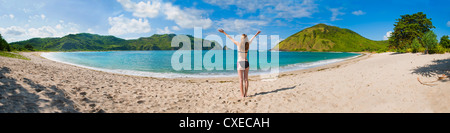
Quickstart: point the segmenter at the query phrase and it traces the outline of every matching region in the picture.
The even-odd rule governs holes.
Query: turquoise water
[[[204,64],[200,63],[195,63],[194,58],[204,60],[206,60],[217,63],[214,57],[209,59],[205,58],[206,51],[202,51],[202,57],[198,57],[194,55],[194,52],[191,52],[191,70],[174,70],[171,61],[175,51],[109,51],[105,52],[63,52],[43,53],[42,56],[49,59],[61,62],[104,71],[132,75],[156,77],[205,77],[212,76],[216,77],[225,76],[235,76],[236,70],[237,51],[224,51],[222,61],[221,70],[218,68],[211,70],[206,70]],[[273,62],[270,64],[272,58],[271,54],[278,54],[279,69],[281,72],[286,71],[304,69],[342,61],[348,58],[356,57],[361,54],[350,53],[330,52],[273,52],[267,51],[263,52],[253,51],[249,51],[249,60],[251,69],[250,72],[251,75],[259,74],[265,72],[263,69],[276,66]],[[233,54],[234,58],[226,55],[227,52]],[[194,67],[201,67],[201,70],[194,70]],[[264,54],[267,54],[267,56],[258,57]],[[260,61],[266,62],[268,63],[259,63]]]

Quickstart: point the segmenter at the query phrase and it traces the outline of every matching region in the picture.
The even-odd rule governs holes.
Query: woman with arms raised
[[[238,52],[237,69],[239,77],[240,83],[241,96],[243,97],[247,97],[248,87],[248,81],[249,63],[247,57],[249,46],[252,43],[253,39],[262,31],[258,31],[249,41],[246,34],[242,34],[241,38],[241,42],[238,42],[234,40],[234,38],[227,34],[223,29],[219,29],[218,31],[225,34],[236,46],[237,44]],[[245,90],[244,87],[244,82],[245,84]]]

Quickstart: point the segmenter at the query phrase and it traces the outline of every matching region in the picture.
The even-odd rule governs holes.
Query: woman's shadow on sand
[[[0,70],[0,113],[38,113],[42,111],[40,110],[48,109],[52,110],[57,109],[58,112],[69,112],[73,113],[78,112],[74,107],[73,101],[69,99],[64,96],[64,92],[60,89],[55,86],[48,87],[38,84],[31,80],[23,77],[23,82],[26,83],[33,88],[35,92],[30,92],[21,85],[17,83],[18,80],[7,76],[4,74],[11,73],[11,69],[7,67],[2,67]],[[47,97],[47,99],[43,99],[36,93],[44,93],[43,95]],[[50,103],[44,106],[39,106],[40,103]]]
[[[268,94],[275,93],[282,91],[290,90],[295,88],[297,85],[294,85],[296,86],[281,88],[270,91],[263,92],[259,92],[253,95],[249,96],[250,97],[255,97],[259,95],[264,95]]]

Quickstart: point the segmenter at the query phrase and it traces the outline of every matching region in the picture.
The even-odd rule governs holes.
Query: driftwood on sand
[[[433,86],[437,85],[438,84],[433,84],[433,83],[444,79],[448,77],[444,74],[442,76],[438,76],[438,79],[434,81],[423,82],[421,81],[420,80],[418,76],[417,79],[419,82],[420,83],[424,85]]]

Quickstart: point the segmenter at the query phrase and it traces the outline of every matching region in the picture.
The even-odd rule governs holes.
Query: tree
[[[6,47],[5,47],[3,39],[0,34],[0,51],[4,51]]]
[[[449,36],[447,35],[445,35],[441,37],[440,41],[440,45],[444,47],[445,48],[450,48],[450,43]]]
[[[391,33],[391,37],[389,38],[390,48],[403,49],[407,44],[411,44],[414,39],[417,38],[420,40],[418,41],[423,43],[422,36],[433,28],[436,28],[432,25],[431,18],[427,18],[426,15],[421,12],[412,15],[406,14],[408,15],[401,15],[401,19],[396,19],[397,21],[394,25],[394,32]]]
[[[0,51],[11,51],[11,47],[6,41],[6,39],[5,41],[1,35],[0,33]]]
[[[435,38],[437,37],[434,33],[433,31],[429,31],[427,32],[423,35],[422,40],[427,52],[425,53],[428,53],[428,50],[434,50],[435,46],[436,47],[438,40]]]
[[[28,44],[27,44],[23,47],[27,50],[33,51],[33,49],[34,49],[32,45]]]
[[[422,46],[418,40],[419,39],[415,38],[412,43],[411,46],[413,54],[414,53],[419,52],[419,50]]]

